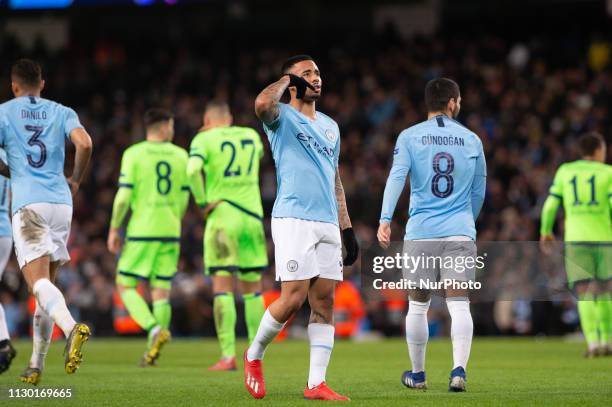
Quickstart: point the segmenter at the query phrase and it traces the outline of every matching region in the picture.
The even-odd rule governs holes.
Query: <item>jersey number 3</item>
[[[454,169],[454,159],[451,154],[444,152],[439,152],[434,156],[432,164],[435,175],[432,179],[432,183],[431,188],[433,195],[439,198],[446,198],[452,194],[454,186],[454,180],[451,174]],[[446,182],[446,188],[443,190],[440,189],[440,182],[443,178]],[[440,162],[443,158],[446,162],[446,166],[443,171]]]
[[[27,160],[30,166],[37,168],[41,168],[45,164],[47,156],[46,146],[39,138],[43,131],[43,127],[41,126],[25,125],[25,130],[32,133],[32,135],[27,142],[29,146],[39,147],[40,151],[38,160],[35,160],[31,154],[27,154]]]

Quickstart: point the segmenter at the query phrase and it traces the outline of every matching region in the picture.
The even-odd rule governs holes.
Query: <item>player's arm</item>
[[[411,160],[407,144],[402,135],[399,136],[394,151],[393,164],[385,187],[379,227],[377,235],[380,245],[385,248],[389,246],[391,238],[391,228],[390,224],[398,201],[404,188],[411,166]]]
[[[338,167],[336,167],[335,192],[338,209],[339,224],[341,231],[344,245],[346,249],[346,255],[343,261],[344,265],[350,266],[356,261],[359,254],[359,246],[353,229],[348,211],[345,194]]]
[[[91,138],[81,124],[75,111],[66,107],[64,119],[64,129],[66,136],[70,138],[76,149],[75,158],[72,176],[67,180],[73,196],[76,194],[88,165],[92,154],[93,146]]]
[[[205,157],[202,146],[196,146],[192,143],[189,160],[187,166],[187,177],[190,189],[199,208],[201,208],[204,221],[212,211],[219,205],[220,201],[208,203],[207,201],[205,189],[205,184],[202,173]]]
[[[264,124],[269,125],[276,121],[280,114],[280,109],[279,104],[282,96],[290,84],[290,77],[287,75],[283,75],[279,80],[271,84],[259,93],[255,100],[255,112],[257,116]]]
[[[135,162],[127,151],[123,156],[119,178],[118,189],[114,199],[107,243],[108,250],[112,253],[117,254],[121,246],[121,240],[119,231],[130,207],[133,193],[135,175],[134,172]]]
[[[563,187],[562,172],[561,167],[557,172],[554,179],[547,198],[544,203],[541,214],[540,233],[540,240],[542,243],[541,247],[545,253],[551,251],[549,247],[544,242],[554,241],[555,239],[553,232],[553,229],[558,209],[563,199]]]
[[[479,156],[477,157],[474,176],[471,188],[471,203],[474,222],[477,219],[484,203],[486,188],[486,182],[487,172],[485,155],[481,145]]]

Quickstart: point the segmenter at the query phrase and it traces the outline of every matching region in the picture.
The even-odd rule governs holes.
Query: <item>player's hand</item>
[[[296,87],[297,92],[296,97],[298,99],[302,99],[306,93],[306,89],[309,88],[314,91],[315,89],[313,85],[312,85],[303,78],[293,74],[286,74],[290,77],[289,87]]]
[[[77,192],[78,192],[80,184],[78,183],[80,182],[75,181],[71,178],[67,178],[67,182],[69,186],[71,193],[72,197],[75,197]]]
[[[113,228],[112,227],[109,231],[107,242],[107,247],[109,251],[110,252],[114,254],[118,254],[121,248],[121,238],[118,230]]]
[[[540,238],[540,249],[543,253],[547,255],[551,255],[553,252],[554,243],[556,239],[555,238],[553,234],[550,234],[546,235],[541,235]]]
[[[350,227],[342,230],[342,238],[346,251],[346,255],[343,260],[344,266],[350,266],[355,263],[358,257],[359,253],[359,246],[353,229],[354,228]]]
[[[388,248],[390,244],[391,234],[391,228],[389,223],[383,223],[380,223],[377,233],[377,237],[379,242],[379,244],[383,249],[387,249]]]
[[[207,205],[202,211],[203,219],[206,220],[207,218],[212,212],[222,201],[223,200],[218,200]]]

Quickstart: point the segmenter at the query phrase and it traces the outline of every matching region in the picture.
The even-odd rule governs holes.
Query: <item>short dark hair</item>
[[[303,61],[314,61],[314,59],[310,56],[305,54],[301,54],[301,55],[292,56],[285,61],[282,66],[281,71],[283,75],[285,74],[296,64]]]
[[[605,142],[603,138],[599,133],[594,132],[590,132],[581,136],[578,140],[578,145],[581,156],[589,156],[593,155],[596,151],[604,146]]]
[[[151,108],[145,112],[144,117],[144,123],[146,128],[149,128],[158,124],[162,122],[166,122],[174,118],[173,113],[168,110],[161,108]]]
[[[425,101],[428,112],[446,111],[448,103],[451,99],[457,100],[460,94],[459,85],[454,81],[447,78],[437,78],[429,81],[425,88]]]
[[[11,79],[16,80],[26,87],[35,87],[39,86],[42,80],[42,71],[40,65],[36,62],[32,60],[28,59],[20,59],[13,64],[11,70]]]

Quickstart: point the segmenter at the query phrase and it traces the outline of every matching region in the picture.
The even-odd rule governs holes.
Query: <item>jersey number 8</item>
[[[156,166],[157,180],[157,190],[160,195],[166,195],[170,192],[172,185],[170,178],[171,172],[171,167],[169,163],[165,161],[159,161]]]
[[[432,164],[433,164],[433,170],[435,174],[432,180],[431,188],[433,195],[439,198],[446,198],[452,194],[454,186],[454,180],[451,174],[454,169],[454,159],[451,154],[444,152],[439,152],[434,156]],[[446,188],[443,190],[440,189],[440,180],[442,179],[446,180]],[[446,167],[443,171],[440,164],[440,162],[443,158],[446,162]]]

